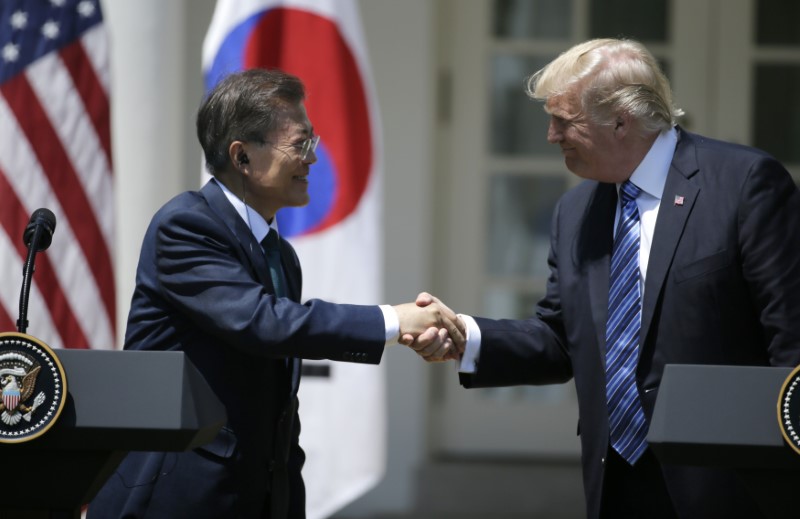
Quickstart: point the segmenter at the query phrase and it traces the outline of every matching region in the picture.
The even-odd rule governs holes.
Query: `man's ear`
[[[244,149],[244,144],[240,141],[237,140],[230,143],[228,151],[229,158],[235,168],[243,172],[244,172],[245,166],[249,164],[249,159]]]
[[[623,139],[632,128],[632,120],[629,114],[619,114],[616,118],[614,125],[614,134],[615,138],[619,139]]]

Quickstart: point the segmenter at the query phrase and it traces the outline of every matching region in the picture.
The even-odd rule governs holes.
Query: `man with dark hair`
[[[198,111],[197,132],[213,179],[199,191],[179,194],[156,213],[147,231],[142,248],[125,339],[125,350],[181,350],[197,367],[226,408],[228,421],[211,443],[188,453],[130,453],[89,507],[89,518],[151,517],[156,518],[304,518],[305,495],[301,472],[305,456],[298,443],[300,427],[297,412],[300,357],[378,364],[385,345],[396,341],[400,332],[416,335],[433,326],[446,329],[456,342],[463,342],[463,330],[450,310],[440,305],[422,309],[411,303],[392,307],[333,304],[315,299],[300,305],[301,273],[298,259],[289,243],[278,236],[274,216],[280,208],[308,204],[309,167],[316,161],[315,149],[319,140],[305,112],[303,86],[298,78],[276,70],[250,70],[228,76],[212,90]],[[417,352],[434,361],[454,354],[450,338]]]

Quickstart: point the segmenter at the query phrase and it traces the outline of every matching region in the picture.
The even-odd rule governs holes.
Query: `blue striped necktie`
[[[632,466],[647,449],[646,437],[647,426],[636,383],[636,370],[641,323],[641,299],[639,253],[640,249],[640,226],[639,213],[635,200],[642,190],[627,180],[620,188],[621,209],[619,225],[614,241],[611,263],[608,319],[606,327],[606,392],[609,416],[610,441],[613,448]]]

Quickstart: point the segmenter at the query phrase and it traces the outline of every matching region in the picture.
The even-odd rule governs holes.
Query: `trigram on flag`
[[[3,0],[0,4],[0,198],[0,331],[15,331],[24,261],[27,251],[21,237],[32,212],[44,206],[57,216],[57,227],[50,249],[38,256],[30,294],[27,333],[56,348],[113,348],[116,342],[113,243],[114,216],[109,103],[109,75],[107,37],[99,0]]]
[[[229,72],[252,68],[277,68],[300,77],[307,89],[306,109],[315,131],[321,138],[309,177],[310,204],[304,208],[282,208],[276,216],[280,233],[294,244],[303,268],[303,299],[320,298],[339,303],[377,304],[382,302],[381,140],[377,106],[357,4],[351,0],[219,0],[203,47],[203,70],[207,91]],[[303,379],[300,385],[301,444],[308,457],[303,472],[306,485],[308,519],[328,516],[378,483],[385,466],[385,392],[383,367],[341,363],[304,361]]]

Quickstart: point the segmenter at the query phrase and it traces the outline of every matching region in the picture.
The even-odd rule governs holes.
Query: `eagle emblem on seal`
[[[35,398],[32,404],[27,403],[35,391],[36,380],[41,370],[40,364],[33,358],[23,353],[17,352],[11,352],[0,355],[0,388],[2,388],[2,401],[0,401],[0,420],[8,426],[15,426],[22,420],[29,422],[33,413],[46,399],[44,392],[40,392]]]

